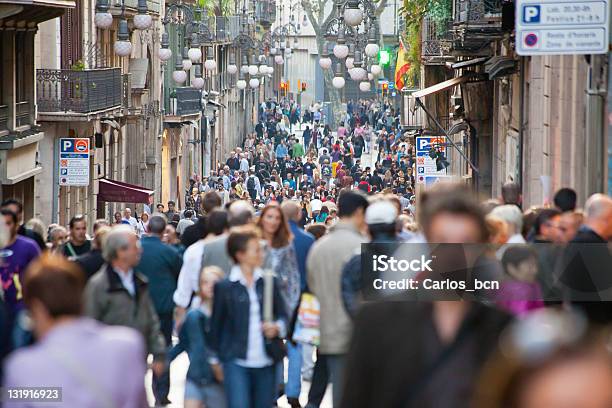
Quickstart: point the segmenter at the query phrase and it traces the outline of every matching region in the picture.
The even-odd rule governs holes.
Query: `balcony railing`
[[[422,48],[421,52],[423,57],[431,57],[448,55],[452,41],[452,20],[448,19],[449,20],[437,21],[428,17],[423,18],[422,31]]]
[[[195,88],[189,87],[177,87],[174,91],[173,95],[168,98],[166,109],[166,115],[179,116],[190,115],[200,113],[202,109],[201,99],[202,95],[201,91]]]
[[[0,132],[6,131],[8,130],[9,112],[8,106],[4,105],[0,105]]]
[[[255,17],[258,22],[263,25],[269,25],[276,20],[276,6],[275,2],[270,1],[266,0],[256,2]]]
[[[229,40],[232,40],[237,37],[240,31],[240,17],[238,16],[228,16],[230,17],[225,17],[225,31],[227,35]]]
[[[63,112],[90,113],[120,107],[122,103],[122,77],[120,68],[105,68],[79,71],[71,70],[37,69],[37,100],[39,112]]]
[[[456,2],[455,11],[455,23],[476,24],[487,24],[492,19],[501,17],[502,7],[502,0],[455,0]]]

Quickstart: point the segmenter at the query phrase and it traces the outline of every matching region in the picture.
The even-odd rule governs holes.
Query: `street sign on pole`
[[[446,170],[442,170],[438,171],[436,165],[436,160],[431,158],[429,154],[431,148],[434,147],[439,151],[446,154],[445,138],[438,136],[420,136],[416,138],[416,182],[420,184],[425,184],[427,176],[438,176],[442,175],[446,176]]]
[[[516,50],[519,55],[527,56],[532,55],[591,54],[602,54],[608,52],[609,8],[609,0],[517,0],[516,9]]]
[[[90,163],[90,142],[88,138],[60,138],[59,168],[59,185],[64,186],[88,186],[90,181],[89,165]]]

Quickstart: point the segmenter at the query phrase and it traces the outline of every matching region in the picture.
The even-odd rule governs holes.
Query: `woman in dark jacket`
[[[267,408],[272,407],[275,399],[275,364],[284,357],[284,347],[281,338],[286,334],[287,318],[284,301],[275,278],[271,278],[273,289],[270,316],[265,316],[264,283],[264,273],[261,267],[263,263],[263,250],[258,232],[253,227],[242,227],[231,232],[227,241],[228,253],[235,263],[228,278],[215,285],[212,320],[211,346],[217,353],[223,364],[225,389],[229,408]]]

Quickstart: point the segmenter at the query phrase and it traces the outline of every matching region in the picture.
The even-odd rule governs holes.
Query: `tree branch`
[[[385,8],[387,4],[388,0],[380,0],[378,3],[378,4],[375,9],[375,14],[378,18],[381,15]]]
[[[321,32],[320,21],[317,20],[314,15],[311,2],[308,0],[302,0],[301,5],[309,19],[314,31],[316,36],[320,36]]]

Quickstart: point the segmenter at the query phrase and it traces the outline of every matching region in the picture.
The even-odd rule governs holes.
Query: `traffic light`
[[[388,65],[390,62],[390,54],[388,50],[387,50],[384,49],[379,51],[379,64],[382,66]]]
[[[387,92],[388,94],[388,87],[389,89],[388,82],[383,82],[382,85],[382,93],[383,97]]]
[[[304,92],[306,91],[307,85],[306,87],[306,82],[302,82],[301,85],[301,91]]]

